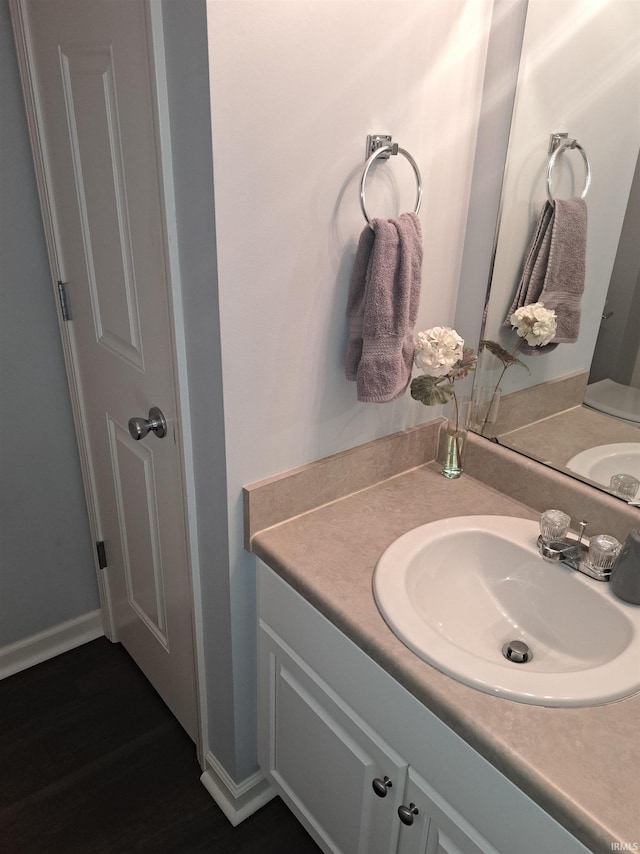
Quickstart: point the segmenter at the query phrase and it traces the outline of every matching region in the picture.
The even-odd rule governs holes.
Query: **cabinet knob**
[[[408,826],[412,825],[414,821],[414,815],[417,815],[419,811],[414,803],[410,803],[408,807],[402,804],[398,809],[398,815],[402,823]]]
[[[378,797],[382,798],[386,797],[388,788],[392,788],[392,782],[389,777],[385,775],[383,779],[375,778],[372,782],[372,787],[375,793]]]

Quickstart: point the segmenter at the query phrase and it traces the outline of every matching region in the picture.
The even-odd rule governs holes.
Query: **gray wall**
[[[46,251],[7,1],[0,1],[0,301],[0,648],[98,608],[97,584],[67,383]]]

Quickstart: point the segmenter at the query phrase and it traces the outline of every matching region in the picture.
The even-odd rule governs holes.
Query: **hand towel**
[[[505,323],[509,326],[509,319],[515,310],[529,304],[539,301],[544,282],[544,278],[548,264],[554,208],[550,203],[546,202],[541,212],[536,228],[529,245],[526,256],[523,270],[516,295],[510,308]]]
[[[559,343],[576,343],[580,325],[580,301],[584,289],[587,227],[587,210],[585,202],[579,198],[567,199],[556,199],[553,206],[546,202],[527,253],[523,273],[516,296],[507,316],[507,324],[512,313],[521,306],[540,301],[546,308],[555,310],[557,325],[556,335],[549,344],[543,347],[531,347],[525,343],[520,347],[522,353],[541,354],[552,351]]]
[[[357,377],[357,371],[362,353],[363,341],[363,327],[366,284],[370,258],[375,236],[372,228],[368,224],[360,236],[350,283],[350,287],[347,305],[347,315],[349,327],[349,331],[345,354],[345,373],[348,380],[355,381]]]
[[[388,402],[398,397],[405,391],[411,376],[414,349],[413,332],[419,304],[422,262],[422,240],[419,218],[413,213],[406,213],[392,220],[373,219],[373,230],[368,225],[361,235],[352,276],[347,310],[350,330],[345,357],[345,371],[347,378],[357,380],[357,399],[362,402]]]

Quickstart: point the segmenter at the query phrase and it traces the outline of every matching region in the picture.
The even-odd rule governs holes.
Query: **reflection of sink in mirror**
[[[589,407],[612,416],[635,426],[640,426],[640,389],[618,383],[608,378],[588,385],[585,393],[584,404]]]
[[[621,473],[629,474],[640,480],[640,443],[615,443],[590,448],[574,456],[567,462],[566,467],[573,472],[605,486],[609,487],[612,476]]]
[[[560,707],[597,705],[628,696],[640,690],[640,609],[616,599],[608,583],[596,581],[562,565],[545,561],[537,551],[538,522],[509,517],[472,516],[446,519],[416,528],[393,542],[377,562],[373,582],[375,600],[382,615],[396,636],[420,657],[448,675],[483,692],[529,704]],[[503,649],[515,641],[525,643],[531,652],[531,660],[520,663],[506,658]]]

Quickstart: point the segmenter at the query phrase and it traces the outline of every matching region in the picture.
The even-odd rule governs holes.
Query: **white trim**
[[[234,782],[213,754],[209,750],[205,756],[205,770],[199,779],[232,825],[236,826],[263,806],[276,796],[276,792],[260,771],[257,772],[238,784]]]
[[[104,635],[101,611],[97,609],[81,616],[67,621],[9,645],[0,648],[0,680],[13,674],[61,654]]]

